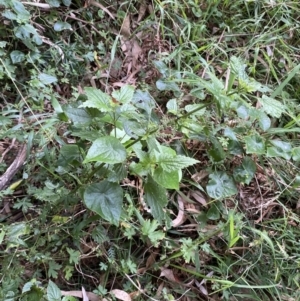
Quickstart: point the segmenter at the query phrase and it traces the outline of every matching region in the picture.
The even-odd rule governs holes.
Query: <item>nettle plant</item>
[[[177,154],[175,150],[168,146],[162,145],[156,138],[159,134],[160,121],[153,111],[155,107],[155,102],[148,92],[144,92],[140,90],[135,91],[134,87],[127,85],[109,95],[95,88],[89,87],[85,89],[85,100],[79,105],[68,105],[63,108],[57,102],[53,102],[56,111],[61,119],[70,118],[74,126],[70,128],[72,135],[82,138],[77,144],[65,144],[60,151],[58,172],[63,173],[67,170],[71,171],[70,166],[82,167],[89,171],[84,183],[76,177],[78,183],[82,184],[81,189],[85,206],[113,224],[118,225],[121,217],[124,191],[120,184],[124,179],[133,175],[138,177],[143,181],[144,199],[145,203],[149,206],[153,217],[161,223],[170,221],[168,215],[164,209],[168,203],[167,189],[173,189],[178,190],[182,175],[182,169],[197,163],[198,161],[192,158]],[[90,142],[88,150],[85,150],[86,141]]]
[[[209,159],[209,179],[206,189],[208,195],[214,199],[222,199],[237,194],[236,183],[249,184],[255,175],[256,169],[255,159],[277,157],[289,160],[299,161],[299,147],[295,147],[289,142],[285,142],[284,134],[300,130],[294,126],[299,124],[293,105],[293,101],[289,101],[288,96],[283,90],[288,83],[299,71],[300,65],[296,66],[282,83],[274,90],[248,76],[246,66],[242,59],[233,56],[228,63],[224,78],[218,78],[213,69],[207,62],[200,58],[205,70],[205,78],[201,77],[189,72],[179,72],[175,70],[170,70],[163,62],[155,62],[155,66],[161,72],[161,77],[157,83],[157,88],[163,91],[174,91],[174,98],[169,100],[166,105],[169,114],[174,116],[175,120],[174,127],[188,138],[200,141],[206,145],[206,155]],[[178,83],[189,86],[189,104],[185,105],[186,95],[182,95]],[[283,128],[278,128],[272,124],[284,116],[290,120]],[[235,157],[242,163],[232,169],[232,162]]]

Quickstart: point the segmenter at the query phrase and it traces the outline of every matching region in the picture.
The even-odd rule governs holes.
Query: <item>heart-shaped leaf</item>
[[[126,159],[126,150],[125,148],[117,138],[110,136],[107,136],[96,139],[89,150],[87,155],[83,163],[86,163],[94,161],[106,163],[111,164],[121,163],[125,161]]]
[[[84,194],[84,202],[88,209],[89,209],[100,215],[102,218],[114,224],[114,225],[118,225],[120,219],[122,208],[123,195],[123,191],[121,187],[116,183],[112,183],[105,180],[100,183],[95,183],[90,185],[85,189]]]
[[[207,190],[208,195],[212,198],[217,199],[225,199],[223,198],[229,197],[237,193],[237,190],[234,182],[231,177],[230,177],[224,172],[215,172],[209,175],[210,179],[206,188]]]

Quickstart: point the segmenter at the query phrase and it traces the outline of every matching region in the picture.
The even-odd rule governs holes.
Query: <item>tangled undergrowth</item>
[[[0,45],[1,112],[0,119],[0,148],[1,244],[0,299],[6,301],[25,300],[126,300],[299,300],[299,189],[300,185],[299,100],[300,62],[299,58],[300,6],[298,0],[254,1],[187,0],[183,1],[93,1],[48,0],[44,2],[22,2],[18,0],[1,0]]]

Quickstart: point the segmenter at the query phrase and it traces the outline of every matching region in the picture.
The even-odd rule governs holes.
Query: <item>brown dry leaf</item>
[[[61,294],[64,296],[71,296],[80,298],[84,298],[83,297],[82,291],[61,291]],[[86,292],[86,294],[88,298],[89,301],[101,301],[100,297],[97,295],[91,292]],[[103,299],[102,301],[104,301]]]
[[[117,299],[125,301],[131,301],[131,298],[129,294],[122,290],[116,289],[113,290],[109,293],[112,293]]]
[[[142,52],[142,49],[139,44],[135,38],[130,39],[131,33],[131,29],[130,16],[128,15],[124,18],[120,31],[121,35],[122,35],[121,39],[122,45],[121,43],[121,48],[127,58],[127,74],[128,76],[131,70],[132,69],[136,70],[138,66],[137,65],[137,61]]]
[[[195,182],[199,183],[200,182],[210,174],[205,170],[201,170],[201,171],[196,173],[191,176],[191,180],[192,178]]]
[[[204,195],[199,191],[194,191],[190,194],[193,198],[194,196],[194,199],[205,207],[207,206],[207,202]]]
[[[147,10],[147,4],[145,0],[143,0],[143,2],[142,0],[139,8],[137,22],[140,22],[143,18],[144,17]]]
[[[177,227],[182,224],[183,224],[186,218],[184,214],[184,203],[182,198],[178,195],[178,213],[177,218],[172,221],[172,225],[173,227]]]
[[[175,282],[179,282],[174,275],[173,270],[165,268],[161,268],[161,272],[160,277],[165,277],[170,281]]]

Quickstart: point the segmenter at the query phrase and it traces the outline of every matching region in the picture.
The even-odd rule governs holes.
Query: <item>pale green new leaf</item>
[[[180,155],[174,156],[176,157],[172,156],[163,154],[162,153],[159,157],[157,162],[161,168],[167,172],[177,171],[197,163],[199,163],[199,161],[192,158]]]
[[[132,99],[134,94],[134,87],[129,85],[124,85],[120,90],[112,92],[112,96],[119,102],[125,104],[125,103],[129,103]]]
[[[125,161],[126,159],[126,150],[125,148],[117,138],[110,136],[107,136],[96,139],[89,150],[87,155],[83,163],[86,163],[94,161],[106,163],[111,164],[121,163]]]
[[[86,107],[95,108],[101,111],[102,112],[108,112],[112,111],[111,100],[110,96],[104,93],[100,90],[94,88],[88,87],[89,88],[85,88],[85,92],[88,98],[88,100],[83,103],[80,107]]]
[[[179,174],[177,170],[170,172],[168,172],[164,170],[160,167],[159,167],[155,169],[154,174],[153,176],[156,182],[162,186],[168,189],[173,189],[178,190],[179,188]]]
[[[109,182],[105,180],[100,183],[95,183],[90,185],[85,189],[84,196],[84,202],[87,208],[95,212],[99,215],[104,219],[115,225],[118,225],[120,218],[122,209],[123,195],[123,191],[119,184]]]
[[[267,96],[265,95],[264,94],[260,100],[259,100],[261,104],[264,111],[272,117],[279,118],[286,110],[286,106],[275,99]]]
[[[60,301],[61,299],[61,292],[57,285],[53,282],[50,279],[49,282],[47,289],[47,297],[49,301]]]

